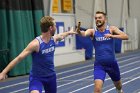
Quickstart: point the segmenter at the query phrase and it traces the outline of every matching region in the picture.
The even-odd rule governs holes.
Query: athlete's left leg
[[[122,84],[121,80],[117,81],[114,81],[114,86],[115,84],[116,89],[118,92],[119,93],[124,93],[122,89]]]
[[[46,93],[57,93],[57,86],[56,79],[56,75],[53,75],[48,77],[46,78],[48,79],[44,80],[43,84],[45,92]]]
[[[114,61],[112,65],[108,71],[107,72],[108,74],[111,78],[115,86],[117,91],[119,92],[117,93],[124,93],[122,89],[122,85],[120,73],[119,67],[117,63],[117,61]]]

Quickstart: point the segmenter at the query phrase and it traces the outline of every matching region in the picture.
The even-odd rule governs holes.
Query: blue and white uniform
[[[106,76],[106,73],[108,73],[108,74],[111,78],[113,81],[117,81],[120,80],[120,73],[119,69],[115,56],[114,43],[114,39],[112,38],[108,38],[104,37],[106,33],[107,34],[110,34],[109,27],[108,25],[104,32],[101,32],[96,29],[95,30],[93,41],[93,43],[95,50],[95,57],[94,72],[94,80],[96,79],[100,79],[104,81]]]
[[[55,43],[53,37],[52,37],[48,43],[45,43],[40,36],[36,37],[36,38],[39,42],[40,46],[39,44],[39,52],[33,52],[32,55],[32,69],[30,73],[30,75],[29,82],[30,80],[29,89],[30,91],[35,90],[39,90],[40,93],[42,93],[42,87],[44,87],[45,91],[45,93],[47,92],[48,93],[56,93],[56,73],[54,67],[54,59]]]

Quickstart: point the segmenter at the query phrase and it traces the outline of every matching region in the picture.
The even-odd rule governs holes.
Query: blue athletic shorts
[[[30,74],[29,81],[29,91],[31,92],[33,90],[37,90],[40,92],[38,93],[42,93],[42,88],[44,88],[45,92],[46,93],[56,93],[57,91],[56,75],[56,74],[46,77],[35,77],[31,75]]]
[[[104,82],[106,75],[107,72],[108,74],[112,80],[113,81],[119,81],[121,79],[120,74],[120,72],[117,61],[109,62],[101,62],[95,61],[94,66],[94,80],[99,79],[103,80],[103,82]]]

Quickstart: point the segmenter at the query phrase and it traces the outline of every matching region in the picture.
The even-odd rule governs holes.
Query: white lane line
[[[22,82],[10,85],[5,87],[1,87],[0,89],[2,89],[15,86],[20,84],[24,84],[29,82],[30,81],[26,81]],[[137,58],[140,58],[136,56],[137,57],[129,58],[126,60],[121,61],[118,63],[123,63],[123,62]],[[88,67],[91,66],[91,65],[87,65],[89,66],[79,67],[81,68],[76,68],[75,70]],[[73,70],[65,71],[61,73],[60,74],[72,71],[74,71],[74,68]],[[117,59],[125,58],[126,57],[121,57]],[[23,89],[29,89],[27,87]],[[94,65],[92,65],[92,66],[93,66]],[[59,73],[58,72],[58,74],[59,74]],[[62,86],[63,86],[63,85],[62,84]]]
[[[133,64],[138,63],[140,62],[140,60],[136,61],[135,61],[131,63],[121,66],[119,67],[122,68]],[[66,82],[65,86],[67,84]],[[62,86],[61,84],[60,86]],[[92,76],[93,76],[93,75],[92,74]],[[71,84],[71,83],[70,82],[70,84]]]
[[[137,77],[132,79],[128,81],[123,83],[122,85],[125,85],[138,79],[140,79],[140,76]],[[117,88],[114,87],[102,93],[108,93],[108,92],[113,90]]]
[[[83,72],[74,74],[60,78],[57,80],[60,80],[71,77],[82,74],[92,71],[94,70],[92,69],[84,71]]]
[[[30,81],[24,81],[22,82],[21,82],[9,85],[4,87],[0,87],[0,90],[6,88],[16,86],[22,84],[28,83]],[[89,67],[94,66],[93,64],[91,65],[81,67],[68,71],[64,71],[63,73],[69,72],[73,71],[78,70]],[[66,78],[64,77],[62,78],[60,78],[60,80]],[[70,76],[65,76],[68,77]],[[60,74],[62,74],[61,72]],[[58,74],[59,74],[59,73],[58,72]],[[72,75],[71,74],[71,76],[72,76]],[[58,78],[58,80],[59,80],[59,79]]]
[[[95,65],[91,64],[86,66],[76,68],[74,69],[69,70],[57,73],[57,75],[58,75],[70,72],[77,70],[78,70],[89,67],[93,66]]]
[[[0,87],[0,91],[2,89],[11,87],[16,86],[22,84],[28,83],[30,81],[26,81],[22,82],[10,85],[4,87]]]
[[[58,88],[69,84],[75,83],[75,81],[61,85],[58,86]],[[127,64],[126,66],[131,65],[140,61],[135,61],[135,62]],[[123,61],[119,61],[122,63],[131,59],[133,58],[129,58],[129,59]],[[24,87],[25,90],[29,88],[27,86],[25,89]],[[18,93],[15,91],[11,92],[14,93]],[[80,79],[80,80],[84,80],[82,79],[84,78]],[[76,82],[79,81],[78,79]],[[93,77],[93,76],[94,75],[90,76]],[[18,92],[20,91],[18,90],[17,90]],[[123,67],[126,65],[122,66]],[[121,69],[121,66],[120,67]],[[27,82],[28,82],[28,81],[27,80]],[[8,86],[7,85],[7,87],[8,87]],[[20,90],[21,90],[21,89],[20,88]],[[23,90],[23,89],[22,89],[22,90]]]
[[[58,75],[70,72],[77,70],[78,70],[88,67],[95,66],[92,64],[85,66],[79,68],[79,67],[74,69],[61,72],[57,73],[57,75]],[[139,56],[135,56],[135,57],[132,55],[126,57],[130,57],[124,61],[126,61],[134,59],[139,58]],[[127,58],[123,56],[124,57],[120,57],[116,59],[119,60],[123,58]]]
[[[20,93],[18,92],[23,91],[29,89],[28,87],[24,88],[23,88],[16,91],[10,92],[8,93]]]
[[[76,82],[85,80],[89,78],[93,77],[93,75],[89,76],[87,76],[87,77],[76,80],[74,80],[71,82],[57,86],[57,88],[63,87],[63,86],[71,84]]]
[[[71,70],[65,71],[58,73],[56,74],[58,75],[66,73],[73,71],[82,69],[88,67],[95,66],[93,64],[91,65],[92,64],[85,66],[77,68]],[[0,88],[0,90],[6,88],[16,86],[22,84],[28,83],[30,81],[24,81],[22,82],[13,84],[3,87]],[[136,56],[137,57],[129,58],[126,60],[121,61],[118,63],[124,63],[126,61],[131,60],[136,58],[140,58]],[[119,57],[118,59],[125,58],[124,55],[123,57]],[[130,57],[132,57],[132,55],[127,56]],[[64,76],[63,78],[65,78]],[[67,75],[67,77],[68,77],[68,76]],[[59,79],[58,78],[58,80],[59,80]]]
[[[90,85],[83,87],[80,88],[69,93],[73,93],[84,89],[94,85],[95,84],[90,84]],[[121,75],[128,73],[135,70],[139,69],[140,67],[138,67],[133,69],[132,69],[125,72],[121,73]],[[110,80],[110,78],[106,78],[108,79],[105,79],[105,81]],[[125,66],[121,66],[120,68],[124,67]],[[136,62],[140,62],[140,61],[136,61]],[[127,64],[126,66],[128,66]],[[131,65],[131,64],[130,63],[130,65]]]

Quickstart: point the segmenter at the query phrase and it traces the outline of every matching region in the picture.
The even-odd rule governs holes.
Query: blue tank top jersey
[[[112,38],[105,38],[104,35],[106,34],[110,34],[109,27],[107,27],[104,32],[101,32],[96,29],[95,30],[93,41],[93,43],[95,50],[95,60],[101,62],[114,62],[112,61],[117,60],[115,59],[114,44],[114,39]]]
[[[43,77],[50,76],[54,74],[55,74],[54,65],[54,59],[55,43],[53,37],[52,37],[48,43],[43,42],[43,41],[40,36],[39,36],[35,38],[39,41],[40,47],[39,45],[40,49],[39,47],[39,52],[33,52],[32,55],[32,59],[33,63],[32,61],[32,66],[31,75],[38,77]]]

